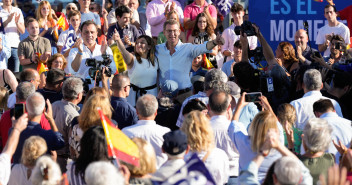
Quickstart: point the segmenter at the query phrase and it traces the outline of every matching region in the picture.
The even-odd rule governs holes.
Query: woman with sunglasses
[[[151,37],[144,35],[139,36],[136,41],[134,49],[134,55],[128,52],[125,47],[116,29],[113,37],[116,42],[119,49],[127,66],[128,70],[128,75],[130,79],[131,86],[131,90],[127,100],[132,106],[135,106],[136,100],[141,96],[145,94],[151,94],[155,96],[158,94],[157,87],[157,78],[158,62],[155,56],[155,45],[153,40]]]

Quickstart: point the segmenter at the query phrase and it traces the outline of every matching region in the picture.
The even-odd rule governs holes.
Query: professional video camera
[[[98,85],[101,80],[102,72],[105,65],[106,67],[105,72],[106,76],[111,77],[111,69],[112,68],[108,67],[112,61],[111,60],[108,55],[104,54],[102,56],[103,60],[101,61],[99,61],[93,58],[89,59],[86,59],[86,66],[90,67],[88,73],[90,77],[96,81],[96,85],[97,83]]]
[[[264,56],[262,47],[258,47],[253,50],[250,50],[248,47],[248,57],[251,62],[257,64],[261,61],[265,61],[266,60]],[[253,56],[253,60],[251,59]]]
[[[249,21],[244,21],[242,25],[240,26],[236,26],[234,29],[236,35],[240,35],[241,30],[244,34],[245,32],[247,36],[255,36],[256,34],[254,27],[253,27],[251,22]]]
[[[265,73],[264,71],[258,70],[256,68],[254,75],[258,77],[259,81],[259,86],[260,90],[264,96],[268,97],[272,97],[271,96],[274,91],[274,86],[273,79],[270,75]]]

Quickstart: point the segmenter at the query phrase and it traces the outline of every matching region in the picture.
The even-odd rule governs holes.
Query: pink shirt
[[[203,6],[202,7],[198,6],[194,1],[192,4],[186,6],[184,10],[184,18],[190,18],[191,21],[196,19],[197,15],[202,12],[204,11],[204,7],[208,6],[208,3],[205,1]],[[216,6],[210,5],[209,8],[209,12],[212,17],[213,18],[217,19],[217,11],[215,7]],[[188,30],[187,37],[191,34],[192,30]]]
[[[179,2],[173,0],[169,0],[165,3],[161,0],[153,0],[153,1],[149,3],[146,9],[146,15],[149,25],[150,23],[151,29],[151,33],[153,37],[158,37],[159,33],[163,31],[163,25],[166,20],[166,16],[164,15],[165,9],[165,7],[170,6],[171,6],[172,2],[176,2],[175,9],[179,16],[180,22],[183,23],[183,12]]]

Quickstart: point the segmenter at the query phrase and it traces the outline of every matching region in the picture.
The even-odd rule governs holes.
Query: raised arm
[[[15,120],[13,116],[12,120],[13,128],[8,139],[4,149],[2,153],[5,153],[10,156],[10,159],[15,152],[17,147],[17,145],[19,140],[20,134],[27,126],[28,122],[28,115],[29,114],[25,113],[17,120]]]
[[[217,35],[215,39],[211,41],[207,42],[206,47],[208,50],[212,50],[215,46],[219,45],[223,45],[225,42],[225,41],[220,34],[218,35]]]
[[[244,62],[248,62],[248,51],[249,47],[247,35],[248,34],[244,33],[242,35],[241,33],[240,39],[242,46],[242,61]]]
[[[134,56],[126,50],[126,49],[123,43],[117,30],[115,28],[114,35],[113,33],[112,39],[116,41],[117,46],[122,55],[125,62],[129,70],[130,69],[133,67],[134,63]]]
[[[264,56],[267,61],[269,66],[272,66],[268,68],[270,69],[277,63],[275,57],[275,56],[272,49],[264,37],[261,33],[258,27],[254,25],[252,26],[255,28],[257,35],[257,37],[263,48],[263,52]]]

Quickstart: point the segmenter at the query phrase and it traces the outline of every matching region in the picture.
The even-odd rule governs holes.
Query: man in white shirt
[[[156,155],[157,163],[157,169],[167,160],[166,154],[163,154],[161,149],[163,144],[164,138],[163,140],[163,135],[171,131],[170,129],[156,124],[155,120],[156,114],[157,116],[158,103],[157,99],[153,95],[147,94],[138,99],[136,105],[136,109],[139,120],[136,124],[122,129],[122,132],[131,138],[138,137],[144,139],[150,143],[153,147],[155,151]]]
[[[3,4],[0,8],[0,17],[1,17],[4,30],[5,35],[8,39],[11,38],[11,42],[8,42],[9,45],[11,49],[11,56],[8,60],[8,65],[7,65],[12,72],[19,72],[20,62],[18,56],[17,49],[20,42],[20,34],[24,34],[25,32],[24,20],[22,12],[19,8],[15,7],[12,6],[12,4],[13,0],[3,0]]]
[[[236,35],[234,31],[235,27],[237,26],[241,26],[243,22],[244,11],[243,6],[237,3],[233,3],[235,4],[231,7],[231,15],[233,18],[234,23],[226,29],[224,31],[221,36],[225,39],[225,43],[222,47],[221,52],[223,53],[224,57],[227,56],[227,60],[225,61],[229,61],[234,59],[233,55],[234,45],[235,42],[240,39],[240,35]],[[251,37],[248,37],[249,49],[254,50],[257,46],[257,37],[253,36],[249,36]]]
[[[336,144],[340,142],[348,148],[350,148],[350,146],[352,138],[352,132],[351,121],[338,116],[335,111],[334,107],[332,103],[329,99],[320,99],[313,104],[313,109],[314,113],[317,118],[321,118],[325,120],[329,123],[333,129],[333,131],[331,135],[332,137],[332,141],[327,151],[327,152],[332,153],[335,155],[335,163],[339,165],[339,160],[341,156],[341,155],[337,150],[333,142]]]
[[[214,91],[209,97],[208,111],[211,117],[210,123],[214,133],[216,147],[225,151],[225,152],[229,158],[229,179],[227,184],[237,184],[237,178],[239,174],[239,154],[235,145],[231,140],[228,134],[228,128],[230,124],[230,120],[232,116],[232,111],[230,102],[232,97],[226,92],[222,91]]]
[[[309,69],[304,73],[303,82],[303,89],[305,94],[302,98],[292,101],[290,104],[295,107],[297,116],[296,125],[300,130],[303,130],[305,126],[307,120],[311,118],[315,118],[315,116],[313,112],[313,103],[320,99],[329,99],[329,98],[322,96],[321,92],[320,91],[323,87],[322,78],[321,74],[318,70],[314,69]],[[341,117],[343,117],[342,114],[340,105],[335,101],[336,100],[331,99],[337,114]]]
[[[102,45],[97,44],[96,40],[98,27],[93,21],[89,20],[81,24],[81,33],[83,44],[80,42],[75,44],[72,48],[69,54],[68,60],[68,64],[71,64],[72,69],[75,74],[75,76],[79,77],[83,79],[90,79],[93,81],[90,76],[88,72],[91,67],[86,65],[86,59],[94,59],[98,61],[104,61],[103,55],[106,55],[112,62],[108,65],[111,69],[111,74],[115,74],[116,70],[116,66],[113,58],[112,51],[108,46],[106,40],[102,41]],[[92,82],[89,86],[89,88],[93,88],[94,82]],[[73,48],[77,44],[78,47]]]
[[[332,5],[329,4],[325,6],[324,11],[324,15],[327,20],[328,20],[328,24],[324,26],[318,30],[318,34],[316,39],[316,43],[318,47],[319,52],[324,52],[323,57],[328,56],[330,55],[330,51],[331,43],[330,45],[332,35],[339,35],[343,38],[344,38],[346,44],[350,44],[350,32],[347,26],[337,20],[336,7]]]

